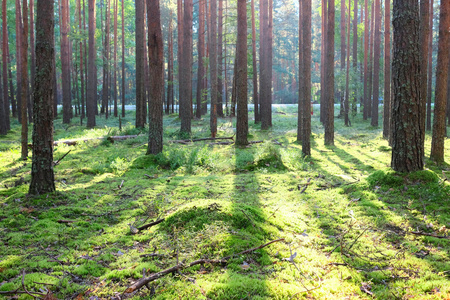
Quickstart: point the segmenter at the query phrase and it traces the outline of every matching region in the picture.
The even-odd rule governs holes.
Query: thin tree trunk
[[[68,36],[69,32],[69,0],[61,0],[61,63],[62,67],[61,71],[62,79],[63,113],[63,124],[69,124],[71,119],[71,103],[70,80],[70,67],[69,44],[69,40]]]
[[[135,3],[136,7],[135,8],[136,17],[135,21],[136,29],[136,92],[136,124],[135,124],[137,128],[143,128],[145,123],[146,100],[145,99],[146,95],[145,90],[145,71],[144,58],[145,54],[144,19],[144,0],[136,0]]]
[[[355,75],[357,71],[357,60],[358,52],[357,54],[358,42],[358,0],[354,0],[354,9],[353,30],[353,52],[352,56],[353,60],[353,68]],[[353,92],[352,109],[353,113],[356,115],[357,111],[357,105],[358,89],[354,88]],[[362,19],[362,14],[361,17]]]
[[[369,70],[368,79],[368,118],[372,118],[372,104],[373,102],[372,98],[373,94],[373,77],[374,55],[374,29],[375,21],[374,6],[374,2],[372,2],[371,15],[370,23],[369,44],[369,57],[368,66]]]
[[[346,55],[346,16],[345,18],[346,9],[345,0],[341,0],[341,9],[340,32],[340,64],[341,72],[343,73],[345,69]],[[340,90],[343,88],[340,85],[338,88],[338,94],[340,106],[338,118],[342,117],[344,114],[344,102],[345,96],[344,91]]]
[[[327,31],[327,16],[328,12],[327,5],[327,0],[322,0],[322,24],[321,29],[322,33],[321,46],[321,76],[320,74],[321,79],[320,86],[321,90],[320,97],[320,120],[323,125],[325,123],[326,115],[326,95],[325,97],[326,91],[326,76],[327,72],[326,57],[326,51],[327,41],[326,37]]]
[[[350,59],[350,35],[351,27],[350,29],[351,9],[351,0],[349,0],[348,6],[348,21],[347,26],[348,30],[347,35],[347,42],[346,63],[346,82],[345,89],[344,110],[344,120],[345,126],[350,126],[349,119],[349,98],[350,100],[349,93],[349,81]]]
[[[9,44],[7,45],[7,49],[8,65],[9,63],[8,69],[8,73],[10,97],[11,107],[11,112],[13,117],[17,117],[17,105],[15,97],[15,91],[13,82],[12,67],[12,60],[9,51]],[[9,111],[9,106],[8,109]]]
[[[22,44],[21,42],[22,30],[21,9],[20,0],[16,0],[15,3],[16,33],[16,86],[17,112],[18,120],[21,124],[22,120],[22,82],[22,78],[21,71],[22,69],[21,64],[22,60],[21,57],[22,49],[21,51]]]
[[[21,158],[24,160],[27,159],[28,153],[28,135],[27,112],[28,86],[28,58],[27,54],[28,48],[28,15],[27,0],[23,0],[22,7],[23,10],[22,15],[23,20],[21,29],[22,33],[21,42],[21,48],[22,52],[20,57],[21,59],[21,74],[22,78],[21,83],[21,93],[22,97],[21,110],[21,117],[22,129],[21,133],[22,149],[22,154]]]
[[[447,93],[448,68],[449,60],[449,51],[450,33],[448,30],[450,27],[450,1],[442,1],[441,3],[439,21],[439,34],[438,51],[436,75],[436,91],[434,111],[433,129],[431,149],[431,153],[430,158],[437,163],[440,164],[444,163],[444,147],[446,130],[445,125]]]
[[[96,108],[97,86],[97,81],[95,61],[96,60],[95,37],[95,4],[96,0],[88,0],[89,18],[88,16],[89,24],[89,48],[88,69],[88,73],[87,100],[86,104],[87,108],[87,119],[88,117],[87,126],[88,128],[92,128],[96,126],[95,117]]]
[[[385,21],[384,55],[384,93],[383,116],[383,138],[389,140],[391,135],[390,131],[390,127],[391,103],[391,57],[390,50],[391,52],[390,43],[390,21],[391,23],[390,14],[390,10],[391,6],[390,4],[390,0],[385,0]]]
[[[203,77],[205,76],[204,71],[205,70],[204,63],[204,54],[205,34],[204,13],[205,15],[203,1],[207,0],[199,0],[199,18],[198,41],[198,71],[197,76],[197,94],[196,98],[197,102],[196,109],[196,117],[200,119],[202,112],[203,92],[204,94],[203,87]],[[169,26],[169,33],[171,29],[171,26]],[[168,114],[168,107],[167,112]],[[169,71],[170,73],[170,68]]]
[[[114,92],[114,117],[118,117],[118,90],[117,85],[118,87],[117,80],[117,59],[118,37],[118,0],[114,0],[114,78],[113,82]]]
[[[5,126],[6,130],[10,130],[10,106],[8,98],[8,59],[9,55],[8,42],[7,21],[6,6],[6,0],[2,0],[2,26],[3,26],[2,30],[3,34],[2,43],[3,52],[2,50],[3,74],[3,96],[4,112],[4,116]],[[14,114],[15,107],[14,100],[11,101],[13,109]],[[11,98],[13,99],[14,94],[11,90]]]
[[[210,6],[211,16],[208,31],[210,35],[210,59],[209,57],[210,65],[210,71],[211,93],[211,100],[210,123],[210,127],[211,137],[215,138],[217,131],[217,97],[218,93],[217,76],[217,0],[210,0]]]
[[[223,0],[218,0],[219,2],[219,8],[218,13],[219,11],[218,20],[218,59],[217,57],[218,63],[218,76],[217,83],[218,87],[217,104],[217,115],[220,117],[224,117],[223,108],[223,102],[222,104],[223,95],[222,90],[223,92],[223,84],[222,79],[223,69],[222,65],[223,61],[222,40],[223,42]]]
[[[187,134],[191,133],[192,105],[192,36],[193,0],[185,0],[184,5],[183,28],[183,50],[182,61],[183,59],[182,68],[181,84],[180,104],[181,132]]]
[[[110,43],[109,39],[110,33],[109,34],[110,22],[110,0],[106,0],[105,17],[105,26],[104,30],[105,34],[104,40],[103,55],[103,75],[102,98],[102,104],[100,112],[105,114],[106,119],[108,119],[109,113],[108,105],[109,101],[109,81],[110,83],[109,76],[110,72],[109,71],[109,63]]]
[[[178,103],[180,106],[180,97],[181,99],[183,93],[182,89],[182,83],[183,79],[182,78],[184,70],[183,61],[183,16],[184,12],[183,7],[183,0],[177,0],[177,35],[177,51],[178,73]]]
[[[433,48],[433,29],[432,31],[433,25],[433,4],[434,0],[430,0],[429,22],[430,22],[429,27],[429,38],[428,43],[429,41],[428,50],[429,48],[428,55],[428,59],[427,82],[427,93],[426,126],[426,130],[431,130],[432,110],[431,104],[432,102],[432,92],[433,62],[432,58]]]
[[[427,78],[428,52],[432,50],[429,49],[429,39],[433,37],[430,36],[430,22],[429,18],[430,12],[430,8],[429,4],[430,0],[420,0],[420,56],[421,66],[420,70],[421,74],[421,88],[420,95],[422,100],[421,105],[420,114],[423,115],[420,119],[425,121],[426,117],[426,105],[427,101],[426,97],[427,93]],[[425,131],[423,131],[423,135],[422,139],[426,138],[425,137]],[[421,124],[421,126],[425,127],[425,124]]]
[[[252,75],[253,83],[253,99],[254,105],[255,123],[259,123],[260,121],[259,103],[258,86],[258,79],[256,49],[256,37],[255,14],[255,7],[254,0],[251,0],[251,12],[252,40],[252,59],[253,77]]]
[[[81,104],[81,119],[85,119],[85,94],[84,69],[83,47],[83,43],[82,40],[80,40],[79,44],[80,50],[80,54],[79,52],[80,58],[80,70],[81,90],[81,96],[80,100]],[[83,27],[81,19],[81,0],[78,0],[77,3],[78,16],[79,28],[79,33],[83,32]]]
[[[376,127],[378,126],[378,119],[379,111],[378,113],[379,101],[379,84],[380,62],[380,53],[381,49],[380,47],[381,39],[380,35],[381,15],[380,0],[374,0],[375,11],[374,12],[374,21],[375,25],[374,30],[374,54],[373,67],[374,65],[373,72],[374,70],[373,79],[373,99],[371,121],[371,126]]]
[[[122,74],[121,72],[122,82],[121,98],[122,106],[122,118],[125,118],[125,101],[126,97],[125,82],[125,35],[124,23],[125,25],[124,12],[124,0],[122,0],[121,15],[122,36]]]
[[[28,102],[28,115],[29,123],[33,123],[33,102],[32,95],[34,90],[35,72],[36,67],[35,46],[34,23],[34,0],[29,0],[30,16],[30,54],[31,52],[30,59],[30,64],[31,62],[30,69],[30,80],[31,92],[29,93]]]
[[[168,48],[168,78],[167,97],[166,108],[165,113],[168,114],[171,112],[171,107],[173,99],[173,63],[174,65],[173,58],[173,33],[172,10],[170,11],[169,26]],[[201,109],[200,108],[197,104],[197,110]],[[173,109],[172,112],[173,114]]]
[[[311,103],[310,99],[311,91],[311,16],[312,12],[311,7],[311,0],[302,0],[302,12],[303,10],[302,19],[302,29],[303,33],[302,35],[303,41],[302,45],[303,51],[303,66],[304,64],[303,73],[304,71],[303,78],[304,83],[301,85],[303,90],[304,98],[303,104],[302,125],[302,154],[305,156],[311,156],[311,146],[310,142],[311,130]]]
[[[305,0],[299,0],[299,42],[298,40],[299,46],[299,52],[298,50],[299,56],[299,82],[298,105],[297,128],[297,142],[300,143],[303,138],[303,116],[305,112],[303,110],[305,98],[303,84],[304,86],[304,78],[305,72],[303,42],[304,44],[303,31],[303,20],[305,12],[303,6]]]
[[[368,85],[369,78],[368,75],[368,65],[369,43],[369,25],[368,4],[368,0],[365,0],[364,13],[364,81],[364,87],[363,110],[363,120],[367,120],[369,113],[369,103],[368,96],[369,98]]]
[[[327,110],[325,122],[325,145],[334,145],[334,70],[333,66],[334,58],[334,44],[335,22],[334,24],[335,16],[335,0],[328,0],[328,8],[327,31],[327,64],[330,68],[327,68],[327,77],[326,81],[327,85],[326,94]]]

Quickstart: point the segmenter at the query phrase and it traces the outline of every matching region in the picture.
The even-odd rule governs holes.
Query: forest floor
[[[148,131],[134,129],[134,112],[127,112],[122,131],[118,129],[118,119],[97,118],[97,129],[87,130],[75,117],[71,125],[63,125],[60,118],[55,123],[55,140],[102,137],[138,134],[136,138],[112,143],[101,139],[81,142],[74,146],[60,144],[55,147],[55,161],[71,150],[55,167],[57,193],[35,197],[27,196],[32,160],[20,160],[20,128],[17,121],[8,135],[0,139],[0,299],[33,299],[30,295],[16,293],[27,291],[41,299],[49,289],[57,299],[381,299],[450,299],[450,174],[449,165],[437,166],[427,159],[425,170],[406,175],[395,173],[389,168],[391,149],[383,138],[381,128],[373,128],[359,117],[352,118],[352,127],[344,127],[342,119],[336,119],[335,147],[323,146],[323,128],[316,113],[312,120],[312,156],[302,159],[301,146],[296,143],[297,110],[293,106],[274,110],[272,130],[264,131],[250,118],[250,141],[265,141],[242,148],[205,141],[182,144],[170,142],[181,139],[179,132],[180,121],[176,115],[164,116],[164,152],[156,156],[145,156]],[[192,138],[209,137],[209,115],[200,120],[193,120]],[[218,137],[234,136],[235,119],[223,118],[219,120]],[[131,293],[133,283],[177,265],[166,274]],[[426,158],[430,155],[431,135],[426,133]],[[188,266],[197,259],[223,260]],[[446,161],[450,163],[450,141],[446,140]],[[139,230],[140,226],[164,219],[159,224]],[[13,295],[1,295],[2,291],[18,291]],[[254,251],[240,252],[259,246],[265,246]]]

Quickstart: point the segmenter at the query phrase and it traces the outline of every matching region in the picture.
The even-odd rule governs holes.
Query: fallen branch
[[[62,223],[67,224],[76,222],[78,221],[70,220],[57,220],[58,223]]]
[[[34,298],[40,298],[35,295],[44,296],[45,298],[46,294],[41,293],[37,292],[32,292],[28,291],[25,287],[24,281],[25,277],[25,270],[23,270],[22,273],[22,282],[21,280],[22,288],[25,290],[21,291],[18,287],[16,290],[12,291],[0,291],[0,295],[12,295],[23,294],[27,294]]]
[[[266,141],[260,140],[256,141],[250,141],[249,144],[256,144],[263,143]],[[272,142],[277,145],[282,146],[282,144],[276,140],[273,140]]]
[[[67,153],[66,153],[59,159],[55,162],[54,161],[53,166],[57,166],[71,151],[70,149]]]
[[[165,219],[163,218],[158,220],[157,220],[151,223],[146,224],[139,227],[137,229],[140,231],[144,230],[160,223],[164,221]]]
[[[411,231],[412,234],[425,236],[429,236],[441,239],[450,239],[450,236],[442,236],[434,234],[427,233],[423,232],[415,231]]]
[[[230,137],[218,137],[214,138],[210,137],[206,138],[190,139],[178,140],[173,140],[169,142],[176,143],[187,144],[191,142],[206,141],[226,140],[233,140],[234,142],[234,136]]]
[[[116,141],[120,141],[129,139],[138,137],[138,135],[129,135],[125,136],[111,136],[107,137],[107,140],[111,142],[112,143],[114,143]]]
[[[226,265],[229,259],[237,255],[240,255],[252,252],[258,249],[263,248],[275,242],[284,241],[284,238],[272,241],[260,246],[246,250],[236,254],[231,255],[221,259],[215,260],[205,259],[201,259],[194,261],[189,264],[178,263],[178,264],[162,271],[151,275],[147,277],[144,277],[137,281],[126,289],[123,294],[128,294],[136,291],[145,286],[149,283],[158,279],[168,274],[176,272],[200,264],[217,264]]]
[[[304,186],[302,190],[301,189],[300,194],[304,193],[308,186],[309,186],[311,179],[312,178],[308,178],[307,182]],[[298,187],[299,191],[300,189],[300,184]]]
[[[248,219],[251,223],[254,228],[255,226],[255,225],[251,218],[250,218],[244,210],[240,209],[243,213]]]

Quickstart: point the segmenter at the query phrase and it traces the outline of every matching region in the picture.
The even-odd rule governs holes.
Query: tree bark
[[[109,113],[109,109],[108,104],[109,106],[110,84],[110,77],[109,79],[110,73],[109,69],[110,61],[109,63],[110,57],[109,58],[110,48],[110,31],[109,33],[110,25],[110,0],[106,0],[105,15],[105,26],[104,30],[105,34],[104,40],[103,55],[103,74],[102,97],[102,104],[100,112],[105,114],[106,119],[108,119]]]
[[[356,75],[357,69],[357,63],[358,59],[357,58],[358,54],[357,50],[358,46],[358,0],[354,0],[354,9],[353,30],[353,53],[352,51],[353,67],[354,72]],[[357,110],[357,104],[358,90],[356,87],[353,92],[352,109],[353,112],[356,116]],[[385,0],[388,1],[390,0]],[[362,14],[361,17],[362,19]]]
[[[114,0],[114,77],[113,81],[114,103],[114,107],[113,109],[114,117],[118,117],[118,90],[117,85],[118,87],[117,80],[117,59],[118,37],[118,0]]]
[[[80,39],[79,45],[80,65],[80,72],[81,92],[81,96],[80,100],[81,104],[81,110],[80,115],[81,119],[85,119],[85,91],[84,72],[83,43],[82,39],[81,41]],[[83,26],[81,18],[81,0],[77,0],[78,19],[79,27],[79,31],[81,34],[84,30],[83,31]]]
[[[373,100],[372,105],[371,126],[378,127],[378,119],[379,111],[378,113],[379,103],[379,84],[380,62],[380,53],[381,49],[380,47],[381,39],[380,35],[381,17],[380,0],[375,0],[374,3],[375,8],[374,13],[374,44],[373,77]]]
[[[210,0],[210,7],[211,15],[209,24],[211,24],[208,29],[210,36],[210,55],[209,59],[210,63],[210,73],[211,95],[211,99],[210,122],[210,127],[211,137],[215,138],[217,131],[217,97],[218,93],[217,76],[217,0]]]
[[[122,38],[122,71],[121,75],[122,85],[121,95],[122,113],[122,118],[125,118],[125,101],[126,97],[125,80],[125,75],[126,77],[125,70],[125,29],[124,23],[125,25],[124,10],[124,0],[122,0],[121,14]]]
[[[364,86],[363,109],[363,119],[367,121],[368,115],[368,101],[369,103],[368,96],[368,66],[369,32],[369,27],[368,4],[368,0],[365,0],[364,9],[364,80],[363,78]]]
[[[350,29],[351,9],[351,0],[349,0],[348,15],[348,25],[347,23],[348,30],[347,35],[347,39],[346,68],[346,78],[345,93],[344,104],[343,102],[344,110],[344,122],[345,126],[350,126],[349,119],[349,99],[350,101],[349,92],[349,82],[350,60],[350,35],[351,27]]]
[[[325,145],[334,145],[334,66],[334,41],[335,25],[334,21],[335,17],[335,0],[328,0],[328,8],[327,31],[327,46],[326,61],[328,66],[326,76],[326,97],[327,109],[325,123]]]
[[[368,70],[368,118],[372,118],[372,110],[373,98],[372,100],[373,92],[373,78],[374,56],[374,33],[375,21],[374,6],[374,2],[372,2],[371,11],[370,27],[369,38],[369,43]]]
[[[37,55],[36,64],[37,72],[34,86],[35,88],[33,97],[34,103],[33,149],[31,179],[29,193],[37,195],[55,191],[54,175],[53,168],[53,79],[54,67],[53,63],[54,51],[54,5],[53,1],[47,1],[37,0],[36,37],[36,43]]]
[[[30,87],[31,87],[28,99],[28,117],[29,123],[33,123],[33,103],[32,96],[34,89],[35,74],[36,64],[35,51],[34,18],[34,0],[29,0],[30,14],[29,12],[30,18],[30,64],[31,62],[30,69]]]
[[[431,104],[432,100],[432,92],[433,62],[432,56],[433,50],[433,32],[432,27],[433,29],[433,0],[429,0],[431,1],[430,5],[429,18],[429,38],[428,43],[429,41],[428,50],[429,48],[428,55],[428,59],[427,82],[427,92],[426,96],[427,102],[426,115],[427,113],[426,120],[426,130],[431,130],[432,110]]]
[[[3,103],[0,103],[0,110],[3,112],[0,112],[0,118],[3,120],[0,120],[0,134],[6,134],[10,127],[10,106],[8,98],[8,60],[7,62],[8,54],[8,40],[7,23],[6,4],[6,0],[2,0],[2,31],[3,35],[2,40],[2,63],[3,81],[1,84],[3,84]]]
[[[304,83],[300,86],[302,86],[304,97],[303,105],[302,124],[302,154],[305,156],[311,156],[311,145],[310,141],[311,131],[311,102],[310,100],[311,90],[311,23],[312,8],[311,7],[311,0],[302,0],[302,9],[303,13],[302,17],[303,43],[302,42],[303,50],[303,66],[304,64],[303,73],[304,71],[303,77]]]
[[[427,101],[426,97],[427,93],[427,78],[428,52],[430,51],[429,44],[429,39],[433,37],[430,34],[430,22],[429,18],[430,12],[429,0],[420,0],[420,35],[419,39],[420,47],[420,58],[421,64],[420,68],[421,76],[421,90],[420,94],[422,99],[421,100],[421,107],[420,112],[422,116],[419,120],[426,120],[426,105]],[[422,139],[425,140],[425,131],[422,132],[423,135]],[[425,123],[420,126],[424,127]]]
[[[390,7],[390,0],[385,0],[385,25],[384,48],[384,92],[383,115],[383,138],[389,140],[390,134],[390,127],[391,103],[391,57],[390,50],[391,52],[390,43]]]
[[[168,74],[167,97],[166,108],[165,112],[166,114],[173,113],[174,88],[173,79],[174,81],[173,74],[173,67],[174,63],[173,58],[173,30],[172,13],[172,9],[170,12],[169,25],[168,48]],[[196,109],[199,109],[198,105]],[[172,106],[172,111],[171,109]]]
[[[236,132],[236,144],[243,146],[248,145],[248,141],[247,137],[248,133],[248,116],[247,93],[247,15],[246,0],[238,0],[238,4],[237,45],[237,71],[236,75],[237,87],[237,109]]]
[[[328,12],[327,5],[327,0],[322,0],[322,22],[321,31],[322,35],[321,42],[321,65],[320,86],[321,90],[320,97],[320,120],[323,125],[325,123],[326,115],[326,76],[327,72],[326,57],[326,53],[327,41],[326,37],[327,31],[327,16]]]
[[[423,120],[420,120],[421,99],[420,94],[420,72],[419,37],[419,10],[418,1],[414,0],[395,0],[393,6],[393,37],[394,35],[392,70],[393,85],[392,128],[392,154],[391,165],[394,170],[398,172],[411,172],[423,169],[424,146],[423,135]]]
[[[63,124],[69,124],[71,119],[71,103],[70,80],[70,67],[69,44],[69,40],[68,36],[69,32],[69,0],[61,0],[61,67],[62,85],[63,107]]]
[[[27,0],[23,0],[22,9],[23,9],[22,16],[23,20],[21,30],[21,57],[20,55],[21,63],[21,93],[22,97],[21,108],[21,118],[22,128],[21,132],[22,150],[21,152],[22,154],[21,158],[24,160],[28,157],[28,135],[27,112],[28,86],[28,57],[27,53],[28,49],[28,15]]]
[[[252,76],[253,84],[253,99],[254,107],[255,123],[256,123],[260,122],[260,118],[259,113],[260,115],[259,106],[258,83],[258,79],[256,49],[256,37],[255,14],[255,7],[254,0],[251,0],[251,9],[252,43],[252,64],[253,72]]]
[[[89,18],[88,16],[89,24],[89,47],[88,70],[87,100],[86,107],[87,105],[87,119],[88,117],[87,126],[89,128],[93,128],[96,124],[95,120],[97,91],[97,78],[95,60],[96,60],[95,37],[95,23],[96,15],[95,6],[96,0],[88,0]]]
[[[203,78],[205,75],[204,58],[205,46],[204,48],[205,42],[205,33],[204,14],[205,14],[203,1],[207,0],[199,0],[199,18],[198,41],[198,61],[197,84],[197,93],[196,98],[197,102],[196,109],[196,117],[201,119],[202,111],[202,102],[204,101]],[[169,27],[169,31],[172,29]],[[168,107],[167,112],[168,114]],[[170,68],[169,71],[170,73]]]
[[[182,73],[180,85],[181,85],[180,104],[180,111],[181,125],[180,132],[186,134],[190,134],[191,130],[192,108],[192,37],[193,11],[193,0],[185,0],[184,5],[183,28],[183,49],[182,58],[183,62],[181,71]]]
[[[178,73],[178,102],[179,106],[178,106],[180,109],[180,97],[181,99],[183,93],[182,89],[182,83],[183,79],[182,79],[184,67],[183,64],[183,10],[183,0],[177,0],[177,51]],[[181,116],[180,111],[179,112],[179,116]]]
[[[21,57],[22,49],[21,51],[22,44],[21,42],[22,30],[21,9],[20,0],[15,0],[15,13],[16,35],[16,90],[17,110],[17,114],[18,120],[21,124],[22,118],[22,93],[21,95],[22,89],[22,85],[21,80],[22,82],[21,67]]]
[[[146,102],[145,97],[146,97],[145,88],[145,74],[144,55],[146,55],[144,49],[145,49],[144,40],[144,0],[136,0],[135,4],[136,6],[136,20],[135,18],[136,26],[136,124],[135,124],[137,128],[143,128],[146,120],[145,119]]]
[[[160,16],[160,9],[159,0],[147,0],[148,39],[149,45],[148,49],[149,53],[149,68],[150,82],[149,91],[150,95],[149,112],[149,140],[147,154],[157,154],[162,152],[163,148],[163,94],[164,90],[163,77],[164,72],[163,65],[163,43]]]
[[[450,1],[442,1],[441,3],[439,21],[439,34],[438,51],[436,77],[436,91],[434,111],[433,128],[431,151],[430,158],[437,163],[440,164],[444,163],[444,146],[446,134],[445,119],[446,115],[447,87],[449,56],[449,50],[450,34],[449,30],[450,26]]]

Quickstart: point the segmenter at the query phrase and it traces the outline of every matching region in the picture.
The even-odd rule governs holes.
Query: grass
[[[55,168],[57,192],[37,197],[27,196],[32,160],[20,161],[20,127],[16,122],[7,136],[0,139],[0,291],[21,289],[22,269],[26,272],[24,283],[28,290],[50,289],[60,299],[88,299],[93,296],[103,299],[116,299],[126,288],[145,274],[151,274],[175,265],[177,260],[186,264],[200,258],[219,259],[279,238],[286,240],[244,255],[234,256],[225,267],[217,265],[199,265],[159,279],[132,295],[132,299],[325,299],[448,299],[450,295],[450,239],[433,237],[447,235],[450,224],[450,186],[445,177],[450,175],[448,166],[438,166],[427,160],[425,170],[410,174],[398,174],[389,169],[391,148],[382,138],[381,129],[371,127],[357,116],[352,121],[353,127],[344,127],[341,119],[336,120],[335,147],[323,146],[323,128],[315,114],[312,123],[312,157],[301,157],[301,146],[296,143],[296,108],[283,107],[284,114],[273,113],[273,129],[264,132],[250,119],[250,139],[267,141],[244,148],[199,142],[186,145],[174,144],[168,140],[179,139],[179,120],[176,115],[164,116],[164,152],[155,156],[146,156],[147,131],[134,130],[132,113],[122,120],[123,130],[118,131],[118,119],[97,118],[97,129],[87,130],[76,121],[68,126],[55,121],[55,140],[114,135],[139,134],[137,138],[115,143],[96,140],[72,146],[60,145],[55,148],[55,160],[72,150]],[[208,136],[208,116],[201,120],[193,120],[192,138]],[[234,135],[235,120],[219,119],[218,136]],[[135,234],[130,231],[159,217],[166,218],[161,224]],[[427,132],[425,155],[429,156],[431,137]],[[446,161],[450,161],[450,142],[446,140]],[[70,220],[75,222],[61,224],[57,220]],[[20,295],[20,299],[32,299],[27,295]],[[155,258],[144,254],[160,254]],[[276,139],[282,146],[273,144]]]

